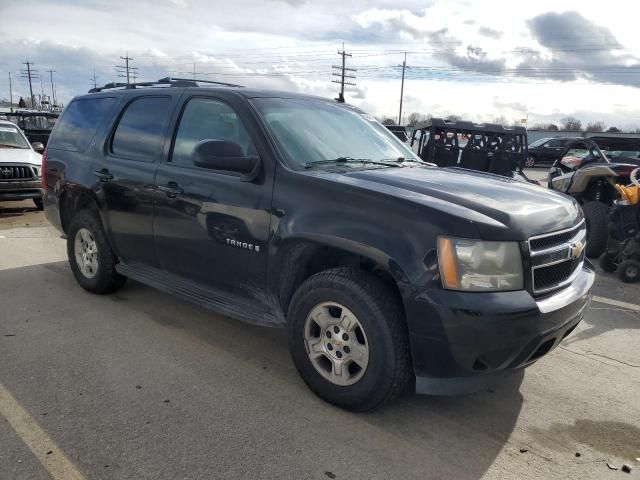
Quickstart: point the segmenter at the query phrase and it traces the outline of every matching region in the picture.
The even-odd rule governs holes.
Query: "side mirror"
[[[260,158],[257,156],[245,156],[242,148],[239,144],[230,141],[205,139],[197,143],[194,147],[191,154],[194,165],[203,168],[239,174],[243,180],[251,180],[256,176],[260,168]]]
[[[31,145],[34,150],[39,153],[40,153],[44,152],[45,148],[42,142],[33,142]]]

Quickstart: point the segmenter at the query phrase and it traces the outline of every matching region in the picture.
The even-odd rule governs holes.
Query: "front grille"
[[[0,181],[15,180],[27,180],[34,179],[38,176],[34,168],[29,166],[5,166],[0,164]]]
[[[532,251],[546,249],[563,244],[570,240],[577,234],[581,227],[584,228],[583,224],[579,224],[572,228],[561,232],[548,234],[543,236],[533,237],[529,240],[529,244]]]
[[[586,228],[584,221],[572,228],[533,237],[529,240],[532,287],[534,295],[542,295],[561,288],[569,284],[584,262],[584,250],[586,246]]]
[[[541,267],[536,269],[534,275],[534,291],[540,291],[552,288],[568,280],[576,269],[582,263],[583,259],[581,256],[580,258],[566,261],[559,263]]]

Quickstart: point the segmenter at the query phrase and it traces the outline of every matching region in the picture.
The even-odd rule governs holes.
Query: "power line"
[[[129,66],[129,62],[135,60],[129,56],[128,51],[124,57],[120,56],[120,60],[121,59],[125,61],[125,65],[116,65],[116,70],[119,76],[117,77],[126,78],[126,83],[129,84],[131,83],[130,78],[133,68]]]
[[[355,79],[355,75],[350,75],[345,72],[350,71],[358,71],[354,68],[346,68],[346,57],[352,57],[352,54],[346,53],[343,43],[343,47],[342,51],[338,51],[338,53],[342,58],[342,62],[341,66],[332,65],[332,68],[335,69],[340,70],[340,73],[333,73],[332,75],[341,77],[341,80],[332,80],[332,83],[339,83],[341,86],[339,95],[337,100],[344,103],[344,91],[345,85],[349,85],[353,86],[357,85],[353,82],[345,81],[346,78]]]

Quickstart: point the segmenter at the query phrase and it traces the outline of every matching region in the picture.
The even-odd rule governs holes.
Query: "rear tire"
[[[335,268],[314,275],[305,281],[294,294],[289,307],[287,320],[290,350],[297,370],[312,391],[325,400],[343,408],[355,411],[367,411],[379,406],[395,397],[405,389],[412,375],[408,336],[401,302],[383,282],[371,274],[352,268]]]
[[[596,201],[592,201],[584,204],[582,207],[585,217],[587,229],[587,233],[586,256],[590,258],[596,258],[603,254],[607,246],[608,232],[608,214],[609,206],[604,203]]]
[[[631,260],[626,260],[621,263],[618,268],[618,276],[623,282],[628,283],[632,283],[637,282],[640,278],[640,262],[629,259]]]
[[[69,262],[76,281],[86,290],[93,293],[102,294],[114,292],[124,285],[127,278],[116,272],[115,267],[118,261],[108,242],[97,213],[87,210],[82,210],[73,217],[67,232],[67,250]]]
[[[34,198],[33,200],[35,205],[37,209],[41,211],[44,210],[43,201],[41,198]]]
[[[604,272],[611,273],[615,272],[618,267],[613,258],[610,257],[609,252],[605,251],[599,259],[599,265]]]
[[[525,168],[532,168],[535,166],[536,162],[535,158],[531,156],[528,156],[526,159],[524,164]]]

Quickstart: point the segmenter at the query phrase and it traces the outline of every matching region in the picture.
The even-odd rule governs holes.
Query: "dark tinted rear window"
[[[135,159],[146,160],[153,160],[160,152],[169,115],[170,97],[141,97],[129,104],[120,120],[113,137],[111,145],[111,150],[114,155]]]
[[[48,146],[48,148],[80,152],[86,150],[93,139],[99,126],[110,111],[115,102],[115,97],[101,97],[99,98],[89,98],[74,100],[64,111],[55,128]]]

